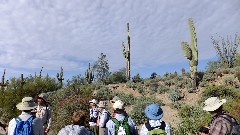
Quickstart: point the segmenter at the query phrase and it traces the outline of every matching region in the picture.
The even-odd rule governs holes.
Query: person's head
[[[126,112],[125,111],[125,107],[124,103],[120,100],[117,100],[113,105],[114,112],[118,113],[119,114]]]
[[[92,108],[96,108],[98,101],[95,99],[91,99],[93,100],[89,101],[90,105]]]
[[[148,119],[153,120],[160,120],[163,116],[164,115],[163,111],[159,105],[157,104],[151,104],[147,106],[146,107],[144,111],[145,114]]]
[[[37,105],[34,101],[32,97],[25,97],[21,100],[23,101],[21,102],[16,105],[17,109],[22,111],[25,112],[31,112],[35,107]]]
[[[222,111],[222,106],[225,102],[226,104],[226,99],[222,99],[221,101],[218,97],[212,97],[208,98],[208,99],[204,101],[204,105],[203,110],[208,111],[210,113],[211,113],[212,116],[215,116],[217,114],[222,113],[223,109]]]
[[[37,101],[38,105],[42,105],[41,106],[46,104],[47,102],[47,98],[45,94],[43,93],[39,95],[38,94]]]
[[[73,125],[77,125],[84,126],[85,121],[87,116],[86,113],[87,112],[81,111],[76,111],[78,112],[74,112],[72,118],[71,116],[71,121]]]
[[[96,106],[98,106],[98,110],[101,112],[105,109],[107,105],[106,102],[102,101],[100,101],[98,105]]]

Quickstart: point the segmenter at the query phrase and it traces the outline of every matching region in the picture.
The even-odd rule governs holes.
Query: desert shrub
[[[131,105],[135,103],[135,98],[132,94],[120,93],[116,92],[118,93],[115,93],[117,97],[118,96],[125,104],[126,105]]]
[[[118,71],[111,73],[107,80],[107,84],[121,83],[126,82],[127,82],[125,72],[123,70],[119,70],[121,71]]]
[[[147,119],[144,113],[144,110],[147,105],[152,103],[156,103],[160,105],[161,107],[163,104],[161,100],[157,100],[153,97],[140,97],[142,98],[137,98],[135,104],[134,103],[133,108],[131,112],[129,113],[132,118],[133,118],[137,125],[144,124],[142,123],[146,122]]]
[[[240,82],[240,67],[236,67],[235,69],[234,78],[237,78]]]
[[[206,72],[203,76],[202,82],[203,81],[208,81],[206,82],[213,81],[216,79],[216,74],[215,76],[214,72]]]
[[[127,81],[126,86],[129,88],[133,88],[133,89],[137,88],[136,83],[135,83],[131,81]]]
[[[157,89],[157,92],[161,94],[166,92],[170,89],[169,88],[162,84],[160,84]]]
[[[140,83],[137,84],[137,89],[140,94],[144,94],[144,85]]]
[[[137,83],[138,82],[142,82],[143,80],[140,76],[140,74],[138,74],[132,77],[132,82]]]
[[[151,84],[150,82],[149,89],[151,94],[156,93],[157,92],[158,84],[157,82],[152,82]]]
[[[182,108],[184,104],[184,103],[179,101],[177,102],[172,102],[170,106],[173,110],[174,109],[178,110]]]
[[[210,61],[207,63],[206,70],[208,72],[212,72],[217,70],[215,69],[221,68],[221,65],[219,61]]]
[[[180,100],[181,98],[181,94],[179,90],[175,89],[171,89],[168,93],[168,98],[171,100],[175,102],[176,101]]]
[[[101,88],[97,90],[97,94],[96,97],[97,99],[106,100],[106,99],[109,100],[110,96],[111,98],[110,91],[106,86],[102,86]]]
[[[211,121],[211,117],[210,114],[202,110],[202,107],[198,106],[200,105],[194,106],[190,106],[186,105],[186,106],[181,107],[178,113],[182,121],[173,132],[173,134],[179,135],[196,134],[197,134],[200,126],[208,126]]]
[[[224,80],[224,85],[233,86],[234,86],[234,78],[232,77],[225,77]]]

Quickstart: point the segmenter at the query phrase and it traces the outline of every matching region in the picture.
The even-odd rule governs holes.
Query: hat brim
[[[221,99],[223,100],[219,100],[221,101],[213,106],[207,106],[203,107],[203,110],[208,111],[215,111],[216,110],[225,103],[226,103],[226,99]]]
[[[146,110],[144,111],[147,118],[153,120],[158,120],[162,118],[163,117],[163,113],[159,115],[153,115],[148,111]]]
[[[36,103],[32,103],[32,104],[28,106],[24,106],[22,103],[18,103],[16,106],[18,110],[22,110],[20,111],[27,110],[32,110],[38,105]]]

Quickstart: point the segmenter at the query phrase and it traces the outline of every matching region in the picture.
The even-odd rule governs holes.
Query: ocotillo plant
[[[90,62],[89,65],[89,66],[85,74],[85,77],[88,83],[88,84],[92,83],[92,82],[94,78],[94,73],[93,75],[92,70],[90,66]]]
[[[125,46],[123,41],[122,43],[122,51],[124,56],[126,60],[126,80],[130,80],[130,36],[129,27],[129,23],[127,23],[127,43],[128,41],[127,45],[127,49],[125,49]]]
[[[60,73],[57,73],[57,78],[60,83],[60,87],[61,89],[63,85],[62,81],[64,80],[63,75],[63,68],[61,66],[61,70]]]
[[[2,82],[0,84],[2,90],[4,90],[5,86],[6,88],[8,84],[8,79],[5,83],[5,77],[6,69],[4,69],[4,72],[2,78]]]
[[[191,38],[191,41],[190,46],[187,42],[183,42],[181,43],[184,56],[189,60],[190,70],[192,82],[192,86],[193,90],[196,90],[197,80],[197,71],[198,59],[198,55],[197,40],[194,24],[192,19],[190,17],[189,21],[189,25]]]
[[[23,74],[21,74],[21,86],[22,88],[25,83],[26,83],[24,79]]]

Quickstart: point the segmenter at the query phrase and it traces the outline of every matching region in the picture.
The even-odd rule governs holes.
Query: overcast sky
[[[193,18],[197,34],[199,53],[199,69],[203,69],[208,61],[214,58],[216,54],[211,42],[211,35],[216,37],[221,36],[225,37],[229,35],[233,36],[240,31],[240,0],[0,0],[0,74],[2,74],[3,69],[7,69],[6,77],[18,77],[22,72],[26,75],[38,73],[43,65],[43,74],[48,73],[54,77],[62,65],[65,72],[65,78],[69,78],[73,75],[84,74],[89,62],[94,63],[101,52],[107,55],[111,71],[115,71],[125,66],[125,60],[122,54],[122,41],[126,41],[126,23],[130,22],[131,48],[131,65],[132,75],[139,73],[143,76],[149,76],[153,72],[160,74],[166,72],[180,71],[182,67],[188,68],[188,61],[183,56],[181,48],[181,42],[186,41],[190,42],[190,36],[188,22],[189,17]]]

